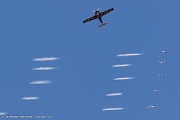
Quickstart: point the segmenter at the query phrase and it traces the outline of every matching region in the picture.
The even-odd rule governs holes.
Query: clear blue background
[[[6,115],[42,115],[53,116],[54,120],[110,120],[114,119],[133,120],[179,120],[180,102],[179,73],[180,61],[179,43],[180,37],[180,0],[174,0],[96,0],[91,1],[77,0],[1,0],[0,3],[0,66],[0,89],[1,93],[0,102],[0,111],[9,113]],[[92,10],[99,8],[103,11],[112,7],[116,10],[103,17],[103,21],[109,23],[101,28],[96,27],[101,23],[97,20],[84,24],[81,22],[92,15]],[[33,62],[32,59],[36,57],[57,57],[62,58],[58,61],[46,62]],[[54,84],[44,85],[30,85],[29,83],[36,80],[52,80]],[[58,69],[50,71],[33,71],[32,68],[37,67],[47,67],[45,66],[58,67]],[[124,53],[144,53],[144,56],[128,57],[118,57],[115,55]],[[111,107],[122,107],[126,109],[120,111],[102,111],[103,108],[108,108]],[[20,99],[27,96],[37,96],[41,99],[33,101],[24,101]],[[125,63],[134,64],[130,67],[120,68],[113,68],[112,65],[117,64],[123,64]],[[114,81],[113,79],[119,77],[136,77],[136,79],[124,81]],[[114,93],[119,92],[125,93],[121,96],[115,97],[106,97],[106,93]],[[147,105],[157,105],[157,109],[147,109]],[[161,89],[161,93],[154,93],[152,89]],[[168,55],[160,52],[164,49],[169,50]],[[158,63],[159,60],[166,61],[166,64],[162,65]],[[160,72],[167,75],[164,77],[159,77]]]

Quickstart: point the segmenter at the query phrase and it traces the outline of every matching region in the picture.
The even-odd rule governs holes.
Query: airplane
[[[154,92],[160,92],[160,89],[154,89]]]
[[[159,61],[160,64],[165,64],[165,61]]]
[[[101,23],[102,24],[97,27],[100,27],[107,24],[108,23],[103,23],[102,19],[102,15],[103,16],[110,12],[114,10],[114,8],[112,8],[105,11],[101,12],[100,13],[100,9],[98,9],[94,12],[94,16],[90,17],[82,22],[85,23],[96,19],[100,19],[99,20]]]
[[[168,51],[167,50],[163,50],[160,52],[164,53],[168,53]]]

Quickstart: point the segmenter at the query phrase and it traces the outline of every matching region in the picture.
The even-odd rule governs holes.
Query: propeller
[[[97,7],[97,11],[100,11],[102,9],[98,8]]]
[[[93,10],[92,13],[95,14],[95,10]]]

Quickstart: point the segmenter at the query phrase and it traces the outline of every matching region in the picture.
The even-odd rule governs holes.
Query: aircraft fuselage
[[[97,17],[102,24],[103,22],[102,23],[101,13],[98,11],[96,11],[95,13],[95,17],[96,15]]]

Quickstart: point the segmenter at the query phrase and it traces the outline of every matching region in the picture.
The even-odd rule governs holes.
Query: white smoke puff
[[[105,108],[101,110],[105,111],[112,111],[123,110],[125,108]]]
[[[125,67],[133,65],[131,64],[120,64],[116,65],[111,66],[113,67]]]
[[[7,114],[6,112],[0,112],[0,115],[3,116]]]
[[[36,100],[40,98],[38,97],[24,97],[20,99],[24,100]]]
[[[60,58],[52,57],[45,57],[43,58],[35,58],[31,61],[51,61],[58,60]]]
[[[115,78],[114,80],[125,80],[134,79],[134,77],[123,77],[119,78]]]
[[[37,68],[33,68],[32,70],[52,70],[57,68],[54,67],[41,67]]]
[[[106,94],[106,96],[119,96],[123,94],[124,93],[109,93],[111,94]]]
[[[44,84],[48,84],[52,83],[52,81],[46,80],[41,80],[37,81],[34,81],[29,84],[37,84],[41,85]]]
[[[120,54],[116,56],[121,57],[125,57],[132,56],[136,56],[143,55],[143,53],[131,53],[129,54]]]
[[[147,108],[157,108],[157,106],[155,105],[149,105],[151,106],[147,106]]]

